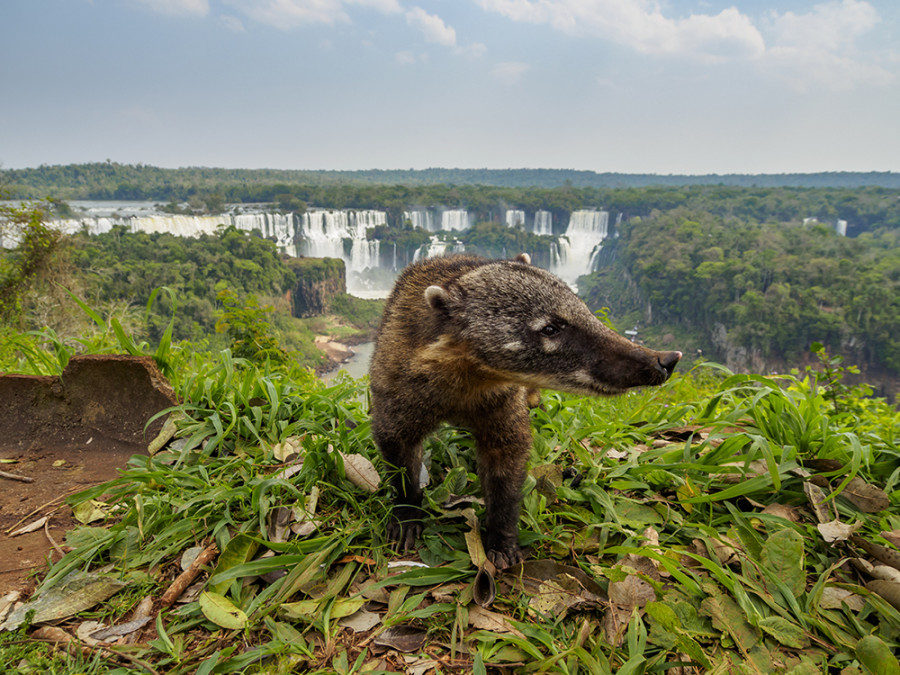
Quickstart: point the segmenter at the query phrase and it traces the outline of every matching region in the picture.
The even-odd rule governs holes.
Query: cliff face
[[[335,296],[346,292],[346,273],[343,260],[332,258],[291,258],[288,263],[295,273],[296,283],[290,294],[292,316],[303,318],[325,314],[330,311],[332,301]]]

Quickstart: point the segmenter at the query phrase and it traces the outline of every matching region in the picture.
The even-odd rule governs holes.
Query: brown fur
[[[426,260],[403,270],[388,301],[377,337],[371,368],[373,437],[387,461],[398,469],[393,482],[398,498],[387,536],[405,548],[411,547],[421,532],[420,508],[422,495],[419,479],[423,438],[445,420],[473,431],[478,450],[478,468],[486,504],[485,547],[489,558],[501,569],[522,560],[517,541],[520,492],[532,443],[528,407],[537,404],[537,388],[552,388],[588,394],[615,394],[631,387],[663,383],[681,356],[680,352],[657,352],[635,345],[603,326],[561,280],[547,272],[528,265],[527,257],[511,261],[492,261],[466,256]]]

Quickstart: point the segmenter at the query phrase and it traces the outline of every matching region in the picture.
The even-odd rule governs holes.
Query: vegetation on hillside
[[[722,186],[770,188],[776,187],[855,188],[874,186],[900,188],[900,174],[889,172],[828,172],[801,174],[654,175],[648,174],[599,173],[586,170],[540,169],[458,169],[322,171],[307,170],[233,169],[190,167],[167,169],[142,164],[130,165],[108,161],[103,163],[59,165],[0,171],[0,183],[11,187],[15,197],[42,197],[50,193],[65,199],[167,199],[188,185],[198,193],[214,194],[224,186],[241,186],[248,187],[268,185],[282,187],[304,185],[342,188],[356,186],[489,186],[519,188],[622,188],[660,186],[680,188],[686,186]],[[290,194],[290,190],[283,189],[281,194]]]
[[[900,229],[883,229],[854,238],[840,237],[830,228],[817,224],[757,224],[740,219],[680,208],[629,221],[619,229],[619,237],[604,245],[604,265],[595,273],[582,279],[580,286],[590,306],[612,308],[612,319],[623,326],[639,325],[692,336],[692,344],[707,353],[724,353],[726,346],[741,347],[771,363],[798,363],[816,340],[864,367],[899,374],[900,366]]]

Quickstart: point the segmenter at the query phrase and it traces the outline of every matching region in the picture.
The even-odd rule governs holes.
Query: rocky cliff
[[[334,258],[304,258],[289,258],[287,263],[295,273],[296,282],[290,294],[292,316],[303,318],[325,314],[330,311],[332,301],[338,295],[346,292],[346,272],[343,260]]]

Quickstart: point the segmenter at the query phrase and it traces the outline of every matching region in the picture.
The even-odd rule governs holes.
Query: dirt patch
[[[67,496],[116,477],[133,454],[146,454],[147,442],[158,433],[164,420],[157,420],[145,430],[145,424],[158,412],[176,403],[174,392],[149,357],[102,355],[74,357],[60,377],[38,377],[11,375],[0,376],[0,471],[34,479],[31,483],[0,477],[0,593],[29,587],[29,576],[44,567],[48,555],[59,556],[53,549],[50,538],[64,546],[64,533],[77,524],[65,502]],[[49,515],[46,529],[14,537],[9,536],[11,530]]]

